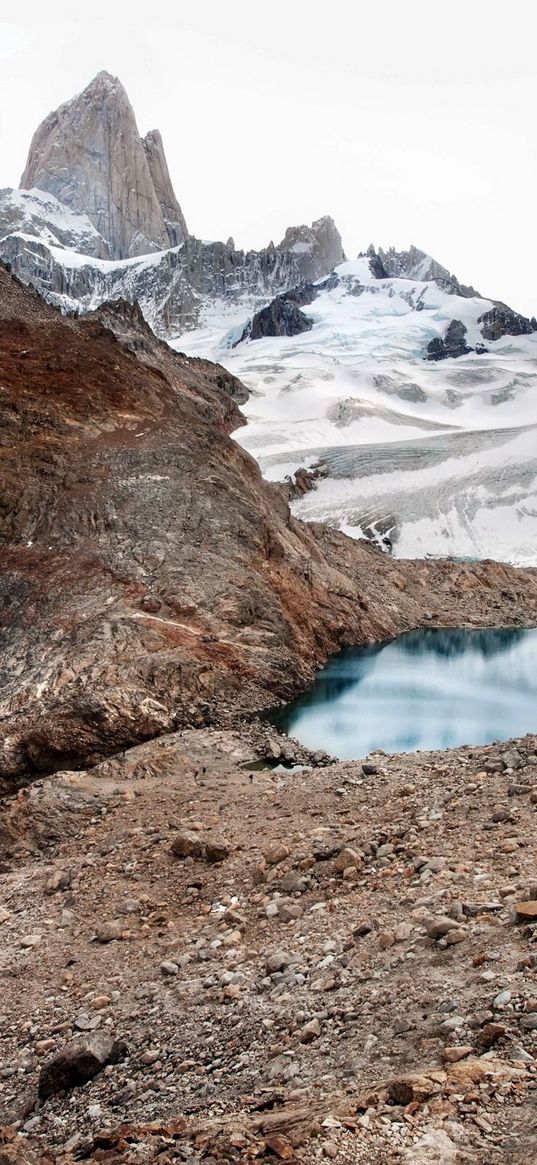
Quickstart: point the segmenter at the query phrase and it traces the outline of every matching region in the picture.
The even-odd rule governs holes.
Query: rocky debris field
[[[445,752],[390,756],[377,752],[362,762],[329,763],[323,755],[308,758],[287,739],[258,726],[241,731],[187,730],[140,745],[85,771],[65,772],[39,780],[2,803],[0,898],[0,1161],[5,1165],[102,1161],[119,1163],[333,1161],[342,1165],[496,1165],[537,1160],[537,833],[537,738]],[[258,767],[270,750],[288,763]]]

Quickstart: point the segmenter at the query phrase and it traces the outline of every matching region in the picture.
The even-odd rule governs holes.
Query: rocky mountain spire
[[[34,135],[20,185],[22,189],[37,188],[51,193],[73,210],[84,213],[108,243],[111,257],[118,259],[139,255],[182,243],[187,234],[186,224],[173,190],[159,133],[155,130],[142,142],[128,97],[120,81],[106,72],[100,72],[84,91],[47,116]]]
[[[142,141],[152,181],[172,246],[181,244],[188,235],[187,225],[183,214],[174,192],[163,147],[162,137],[159,130],[155,129],[149,132]]]

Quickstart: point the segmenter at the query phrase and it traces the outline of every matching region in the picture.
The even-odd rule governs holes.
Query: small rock
[[[510,1002],[511,998],[511,992],[507,989],[498,993],[494,999],[492,1005],[494,1010],[501,1008]]]
[[[320,1036],[321,1032],[321,1026],[318,1019],[314,1018],[302,1027],[299,1036],[300,1042],[306,1044],[311,1042]]]
[[[397,927],[395,931],[395,941],[398,943],[407,941],[412,936],[412,925],[406,922],[401,922]]]
[[[448,1063],[455,1063],[471,1055],[475,1049],[470,1045],[461,1045],[459,1046],[445,1047],[443,1053],[443,1059]]]
[[[111,1000],[110,996],[105,995],[95,996],[91,1002],[91,1006],[93,1010],[99,1011],[105,1009],[111,1004]]]
[[[235,1000],[240,998],[241,992],[241,988],[239,984],[235,983],[230,983],[225,986],[223,991],[224,997],[231,1000]]]
[[[537,1013],[530,1013],[528,1014],[524,1014],[520,1019],[520,1027],[524,1029],[529,1031],[533,1030],[537,1030]]]
[[[160,965],[160,969],[162,974],[166,976],[176,976],[179,972],[179,967],[177,963],[168,960],[164,960]]]
[[[269,865],[273,865],[278,864],[286,860],[290,855],[291,851],[289,847],[282,842],[276,841],[267,847],[264,851],[264,858]]]
[[[63,891],[70,887],[72,877],[71,872],[59,869],[54,872],[45,885],[45,893],[50,894],[59,891]]]
[[[333,1141],[325,1141],[323,1145],[323,1151],[324,1155],[330,1159],[334,1159],[339,1154],[338,1145]]]
[[[362,855],[355,850],[349,847],[345,847],[338,854],[334,863],[334,867],[338,873],[350,868],[361,868],[363,861]]]
[[[426,920],[424,925],[427,935],[431,938],[437,940],[446,936],[451,931],[460,929],[457,921],[447,916],[440,915]]]
[[[127,899],[121,902],[117,908],[117,912],[124,915],[140,913],[142,910],[142,905],[138,899]]]
[[[159,1050],[151,1049],[145,1049],[140,1058],[141,1063],[145,1065],[149,1066],[155,1063],[159,1060],[160,1054]]]
[[[466,931],[461,928],[449,931],[445,937],[445,942],[449,945],[455,945],[465,941],[467,937]]]
[[[534,920],[537,920],[537,900],[528,900],[516,903],[514,907],[516,922],[526,922]]]
[[[46,1054],[55,1048],[56,1042],[54,1038],[47,1038],[42,1040],[36,1041],[34,1047],[36,1052],[40,1055]]]
[[[292,961],[291,956],[282,951],[275,951],[268,954],[265,964],[267,973],[272,974],[285,969]]]
[[[98,1015],[91,1017],[85,1012],[81,1012],[76,1017],[74,1021],[74,1026],[77,1030],[85,1032],[94,1030],[101,1024],[101,1016]]]
[[[126,1052],[125,1046],[102,1033],[94,1033],[89,1037],[75,1041],[64,1048],[41,1069],[38,1086],[39,1097],[43,1100],[57,1093],[64,1092],[84,1084],[104,1068],[107,1063],[117,1063]]]
[[[479,1034],[476,1042],[479,1048],[487,1050],[495,1044],[501,1039],[505,1037],[507,1030],[505,1025],[497,1023],[491,1022],[486,1023]]]
[[[510,749],[501,754],[500,758],[504,769],[515,769],[521,766],[523,762],[520,753],[515,749]]]
[[[100,943],[105,944],[114,941],[118,941],[122,939],[122,928],[120,923],[112,920],[113,921],[106,921],[97,928],[96,935],[96,940]]]
[[[286,923],[297,919],[303,915],[304,911],[302,906],[297,903],[286,901],[280,901],[278,905],[277,913],[279,918]]]
[[[217,838],[208,838],[205,844],[205,856],[206,860],[212,863],[219,863],[228,858],[231,852],[231,848],[224,840]]]
[[[203,856],[204,847],[202,840],[197,833],[185,830],[177,834],[170,845],[170,852],[175,856],[179,858],[184,859],[188,857],[199,858]]]

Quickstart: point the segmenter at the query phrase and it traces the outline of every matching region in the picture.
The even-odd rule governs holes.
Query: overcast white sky
[[[174,184],[191,232],[203,238],[234,238],[238,246],[257,247],[282,237],[285,227],[330,213],[338,223],[349,258],[370,243],[407,247],[412,241],[478,289],[527,313],[537,315],[537,84],[537,18],[532,0],[464,0],[439,5],[431,0],[264,0],[211,0],[93,1],[91,5],[27,0],[22,5],[2,5],[7,18],[0,21],[0,186],[18,184],[33,130],[48,112],[80,90],[102,68],[118,75],[129,93],[141,132],[160,127]]]

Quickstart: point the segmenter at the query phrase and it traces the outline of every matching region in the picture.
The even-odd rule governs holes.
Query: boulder
[[[474,350],[466,344],[467,329],[460,320],[452,319],[443,337],[436,337],[430,341],[427,347],[427,360],[436,361],[448,358],[457,358]]]
[[[65,1047],[43,1066],[40,1073],[38,1087],[39,1099],[44,1100],[54,1095],[85,1084],[102,1070],[107,1064],[119,1062],[125,1055],[127,1050],[124,1044],[98,1031],[85,1038],[74,1041]]]

